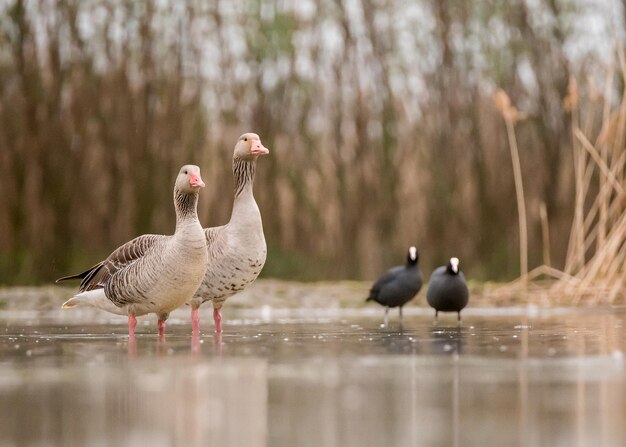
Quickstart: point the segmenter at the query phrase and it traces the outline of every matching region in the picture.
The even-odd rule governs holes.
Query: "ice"
[[[172,314],[164,340],[156,335],[156,318],[144,317],[135,339],[128,339],[126,321],[96,313],[0,313],[4,329],[0,336],[0,445],[102,445],[339,446],[448,446],[461,439],[464,446],[519,445],[541,439],[541,445],[626,445],[626,374],[624,321],[626,313],[619,309],[603,310],[534,309],[531,315],[524,309],[471,309],[459,325],[455,315],[441,315],[437,324],[428,309],[407,309],[402,323],[394,312],[384,326],[382,308],[317,310],[271,309],[240,309],[224,307],[224,334],[214,334],[210,308],[201,309],[201,335],[192,338],[187,308]]]

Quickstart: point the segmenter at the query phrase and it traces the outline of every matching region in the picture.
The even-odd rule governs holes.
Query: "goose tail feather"
[[[102,288],[92,290],[83,292],[77,294],[63,303],[61,308],[71,308],[79,306],[89,306],[102,308],[115,307],[107,298]]]

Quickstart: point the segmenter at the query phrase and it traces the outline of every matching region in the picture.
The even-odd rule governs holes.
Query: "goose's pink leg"
[[[135,315],[130,314],[129,316],[128,314],[128,320],[129,336],[134,338],[136,325],[137,323]]]
[[[221,323],[222,317],[221,318],[220,308],[214,308],[213,314],[215,327],[215,332],[217,333],[221,333],[222,331],[222,327]]]
[[[199,311],[197,307],[196,308],[192,307],[191,313],[192,329],[192,334],[198,334],[199,332],[199,319],[200,321],[199,315]]]
[[[159,319],[158,322],[158,333],[159,337],[163,337],[165,333],[165,320]]]

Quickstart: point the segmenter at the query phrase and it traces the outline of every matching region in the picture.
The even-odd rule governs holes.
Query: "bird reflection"
[[[214,354],[218,356],[222,356],[222,348],[223,344],[222,339],[222,332],[216,332],[213,337],[214,347]]]
[[[133,334],[134,335],[129,335],[127,347],[128,358],[135,358],[137,355],[137,344],[135,335]]]
[[[155,350],[155,355],[158,357],[166,356],[168,353],[169,346],[164,335],[160,335],[156,337]],[[130,335],[128,338],[127,348],[127,352],[128,358],[137,358],[138,354],[137,339],[135,335]]]
[[[382,345],[387,353],[400,354],[417,353],[417,347],[415,342],[417,337],[413,331],[403,329],[401,324],[394,329],[387,326],[381,326],[376,331]]]
[[[199,330],[196,326],[192,329],[191,346],[191,353],[195,355],[201,353],[201,339],[200,335]]]
[[[430,329],[430,353],[435,354],[447,354],[454,353],[459,354],[463,353],[464,347],[466,343],[465,338],[465,329],[459,325],[445,327],[435,323]]]
[[[160,334],[157,336],[156,347],[156,355],[159,356],[164,356],[168,354],[168,346],[166,341],[165,334]]]
[[[387,353],[398,354],[461,354],[465,351],[467,329],[460,325],[448,326],[441,325],[441,323],[435,323],[431,326],[420,326],[410,325],[405,328],[400,324],[393,327],[381,325],[376,328],[374,332]]]
[[[199,355],[201,352],[202,343],[202,339],[199,330],[192,330],[191,345],[191,353],[194,355]],[[213,345],[214,353],[217,357],[222,355],[222,347],[223,343],[222,336],[222,332],[213,334]]]

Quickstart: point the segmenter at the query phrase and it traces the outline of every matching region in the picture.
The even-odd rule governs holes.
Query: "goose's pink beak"
[[[191,174],[190,183],[191,186],[194,187],[205,187],[205,184],[201,178],[199,174]]]
[[[255,141],[257,142],[254,142],[252,147],[251,150],[251,154],[256,155],[268,154],[270,152],[268,148],[264,147],[262,143],[259,141]]]

